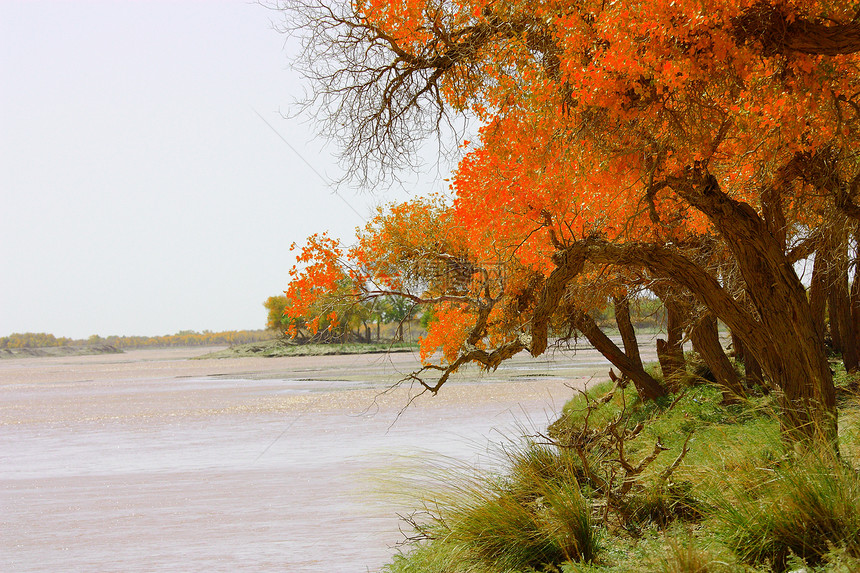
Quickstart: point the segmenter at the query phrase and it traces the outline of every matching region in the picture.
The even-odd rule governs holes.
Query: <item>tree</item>
[[[381,311],[383,321],[387,323],[393,322],[397,325],[396,338],[397,341],[403,341],[404,336],[403,331],[404,324],[413,318],[417,309],[416,303],[402,296],[388,295],[381,299],[382,304]]]
[[[288,303],[286,296],[280,295],[276,295],[266,299],[263,304],[267,311],[267,320],[266,325],[267,329],[279,331],[284,331],[287,326],[284,322],[285,309]]]
[[[783,432],[792,439],[837,441],[835,391],[816,310],[793,265],[813,253],[823,259],[835,249],[832,268],[845,269],[850,243],[833,229],[854,228],[860,220],[858,138],[860,115],[860,10],[846,2],[802,0],[769,2],[698,0],[553,1],[425,0],[299,1],[283,2],[293,26],[305,31],[305,59],[314,88],[312,102],[327,133],[339,140],[353,173],[366,180],[375,167],[396,168],[421,137],[437,131],[455,114],[469,114],[482,124],[477,142],[463,142],[464,155],[452,181],[450,200],[435,198],[391,206],[358,235],[356,246],[345,253],[339,244],[316,250],[289,288],[313,301],[329,292],[332,275],[350,276],[355,300],[395,294],[431,308],[436,319],[422,342],[423,370],[414,377],[434,393],[460,365],[474,361],[490,369],[522,350],[541,355],[557,332],[576,330],[596,335],[588,317],[614,297],[648,288],[686,302],[680,327],[697,332],[698,343],[712,349],[714,319],[725,323],[781,394]],[[841,333],[852,321],[845,318],[847,284],[840,277],[831,308],[843,313]],[[434,383],[423,380],[428,371],[440,374]]]

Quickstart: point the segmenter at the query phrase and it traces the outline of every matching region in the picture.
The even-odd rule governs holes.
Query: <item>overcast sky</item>
[[[0,9],[0,337],[15,332],[43,332],[78,338],[93,334],[158,335],[186,329],[217,330],[264,328],[263,300],[284,290],[293,261],[288,246],[315,232],[328,229],[336,236],[349,237],[362,220],[343,199],[365,217],[377,203],[404,197],[403,190],[371,195],[342,190],[340,199],[254,112],[262,114],[319,172],[333,178],[337,175],[333,153],[314,137],[312,125],[280,116],[307,86],[290,68],[291,48],[271,26],[278,14],[244,1],[20,2],[5,0]],[[437,178],[422,189],[443,185]]]

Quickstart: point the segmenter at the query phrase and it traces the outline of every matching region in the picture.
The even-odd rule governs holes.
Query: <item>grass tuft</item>
[[[513,471],[501,478],[487,478],[483,484],[474,483],[470,491],[465,491],[458,508],[441,517],[440,521],[448,524],[447,539],[470,549],[475,558],[494,567],[517,569],[525,567],[539,568],[569,560],[588,561],[594,559],[599,550],[598,534],[592,524],[589,504],[580,491],[576,475],[577,467],[571,459],[547,446],[532,443],[506,451]]]
[[[671,538],[667,540],[666,555],[660,560],[658,570],[662,573],[712,573],[726,571],[725,565],[718,561],[710,551],[698,547],[692,538],[681,539],[677,538]]]
[[[812,565],[819,565],[833,549],[841,548],[854,557],[860,556],[860,478],[855,470],[847,466],[833,455],[829,456],[816,451],[794,461],[788,460],[780,467],[773,469],[771,479],[760,483],[759,487],[741,491],[733,491],[718,501],[715,518],[721,526],[727,545],[733,549],[741,560],[754,564],[769,563],[777,570],[784,570],[789,557],[793,555]]]

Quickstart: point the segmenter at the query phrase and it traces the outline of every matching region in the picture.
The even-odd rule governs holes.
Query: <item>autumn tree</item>
[[[286,325],[284,324],[285,316],[285,309],[288,303],[287,298],[283,295],[275,295],[266,299],[263,304],[267,311],[267,318],[266,327],[271,330],[278,331],[286,331]]]
[[[677,308],[677,327],[694,334],[694,344],[712,349],[714,365],[723,361],[713,347],[716,319],[725,323],[780,394],[783,430],[788,438],[836,440],[836,402],[820,319],[822,300],[827,300],[843,348],[856,351],[858,315],[847,280],[860,213],[860,164],[858,160],[860,9],[844,1],[661,0],[500,2],[491,0],[288,0],[282,3],[288,28],[302,35],[313,95],[310,103],[326,134],[339,141],[350,173],[365,181],[407,163],[424,136],[446,133],[463,113],[481,124],[475,142],[462,142],[463,156],[453,177],[450,197],[391,206],[361,232],[353,248],[311,241],[305,267],[295,272],[287,295],[308,304],[330,295],[337,280],[349,276],[354,299],[396,294],[433,309],[435,319],[422,343],[423,370],[413,377],[434,392],[465,362],[492,368],[524,349],[536,356],[544,352],[555,333],[569,328],[596,336],[589,313],[647,287]],[[814,255],[822,292],[809,293],[795,270],[795,262]],[[642,379],[636,387],[648,398],[667,391]],[[620,363],[634,354],[607,350]],[[741,392],[735,381],[725,380],[729,392]],[[674,340],[665,341],[670,357]]]

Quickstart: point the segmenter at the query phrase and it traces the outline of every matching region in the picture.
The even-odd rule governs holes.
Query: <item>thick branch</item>
[[[745,391],[737,374],[725,353],[720,342],[717,321],[713,315],[705,314],[692,328],[690,334],[695,350],[701,355],[713,374],[717,382],[723,389],[723,403],[732,403],[745,396]]]
[[[428,391],[435,395],[447,381],[461,366],[471,363],[478,363],[486,370],[495,370],[504,361],[512,357],[526,348],[524,341],[519,338],[511,342],[507,343],[492,351],[487,351],[473,348],[461,353],[456,360],[447,366],[433,365],[427,365],[405,377],[401,382],[411,381],[416,382]],[[425,372],[435,372],[441,372],[434,385],[429,385],[422,376]]]
[[[860,51],[860,22],[856,18],[852,21],[839,23],[826,23],[788,14],[784,7],[768,2],[760,2],[747,10],[733,22],[733,34],[739,42],[756,42],[760,44],[764,55],[768,56],[780,53],[800,52],[805,54],[834,56],[854,53]]]
[[[559,251],[552,257],[556,266],[545,283],[540,299],[532,317],[531,328],[532,341],[530,351],[533,356],[539,356],[546,349],[549,323],[552,316],[556,311],[567,286],[571,280],[581,272],[585,263],[585,258],[580,245],[575,246],[563,251]]]

